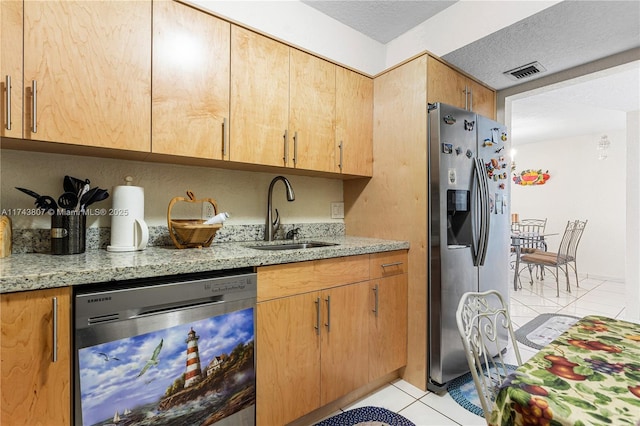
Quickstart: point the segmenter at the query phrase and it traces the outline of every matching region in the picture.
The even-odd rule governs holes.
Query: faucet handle
[[[278,227],[280,223],[279,213],[277,207],[275,210],[276,216],[274,222],[273,220],[273,224],[274,230]]]
[[[297,239],[297,238],[299,234],[300,228],[295,228],[287,232],[285,239]]]

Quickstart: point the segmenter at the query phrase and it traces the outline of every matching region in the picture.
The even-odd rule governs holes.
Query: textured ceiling
[[[559,72],[615,54],[640,47],[640,0],[565,0],[505,28],[442,56],[447,61],[495,89],[503,89]],[[511,107],[511,122],[512,140],[515,145],[549,139],[557,139],[607,130],[625,129],[626,123],[626,112],[640,110],[640,61],[587,78],[569,82],[526,98],[513,101]],[[302,0],[308,5],[379,42],[386,43],[441,12],[456,2],[427,0],[419,1]],[[543,65],[547,70],[531,78],[513,81],[502,74],[506,71],[536,61]]]
[[[640,46],[640,2],[635,1],[566,1],[559,3],[525,19],[443,56],[445,60],[472,75],[486,84],[498,90],[521,83],[505,77],[502,72],[536,61],[542,64],[547,71],[525,81],[528,81],[561,71]]]
[[[381,43],[385,44],[442,11],[456,2],[443,0],[433,1],[414,1],[396,0],[390,1],[376,0],[372,1],[362,0],[349,1],[333,0],[326,1],[322,0],[302,0],[302,2]]]
[[[517,145],[547,140],[559,140],[578,135],[587,135],[603,131],[622,130],[626,128],[627,112],[640,110],[640,60],[632,63],[610,69],[587,78],[522,99],[514,100],[511,105],[511,115],[512,141]]]

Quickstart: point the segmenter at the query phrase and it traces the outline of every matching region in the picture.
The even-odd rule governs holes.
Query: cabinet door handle
[[[6,128],[7,130],[11,130],[11,77],[10,75],[6,75],[6,93],[7,97],[6,106]]]
[[[320,331],[321,315],[320,310],[321,312],[320,305],[320,298],[318,297],[315,302],[316,306],[316,324],[314,327],[316,330],[316,334],[320,336]]]
[[[58,310],[57,297],[53,297],[52,300],[53,305],[52,308],[52,324],[53,328],[52,349],[52,362],[57,362],[58,356],[57,348],[58,342]]]
[[[399,261],[400,262],[396,262],[381,264],[381,267],[384,268],[396,266],[399,266],[403,264],[403,262]]]
[[[297,164],[298,144],[298,140],[297,131],[296,132],[295,130],[293,139],[294,141],[294,149],[293,162],[294,168]]]
[[[379,311],[379,284],[376,283],[376,284],[373,289],[372,289],[375,295],[375,300],[373,312],[375,313],[375,317],[378,317]]]
[[[463,92],[465,96],[465,110],[468,110],[468,95],[467,86],[465,85]]]
[[[343,141],[341,140],[339,144],[339,168],[342,173],[343,167]]]
[[[469,92],[468,92],[470,96],[470,106],[469,110],[472,111],[473,111],[473,92],[472,88],[469,88]]]
[[[36,80],[32,80],[32,129],[31,127],[32,133],[37,133],[37,82]]]
[[[228,145],[229,141],[228,134],[228,125],[227,118],[225,117],[222,124],[223,138],[222,150],[223,160],[228,154]]]
[[[285,129],[283,137],[284,139],[284,154],[283,159],[285,167],[288,163],[288,147],[289,149],[288,140],[288,131],[289,130]]]
[[[327,328],[327,332],[330,332],[330,296],[326,296],[328,297],[324,300],[327,302],[327,321],[325,324],[325,325]]]

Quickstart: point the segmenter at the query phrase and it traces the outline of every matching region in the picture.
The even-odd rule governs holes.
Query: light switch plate
[[[344,203],[342,202],[332,202],[331,205],[331,218],[334,219],[343,219],[344,217]]]

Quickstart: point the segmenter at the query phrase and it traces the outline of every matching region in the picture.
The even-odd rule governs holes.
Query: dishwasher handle
[[[140,312],[127,318],[132,319],[142,318],[154,315],[166,313],[170,313],[187,309],[198,307],[214,306],[219,304],[225,302],[223,296],[219,295],[209,299],[205,301],[193,302],[184,304],[176,305],[170,305],[170,306],[147,309]]]

